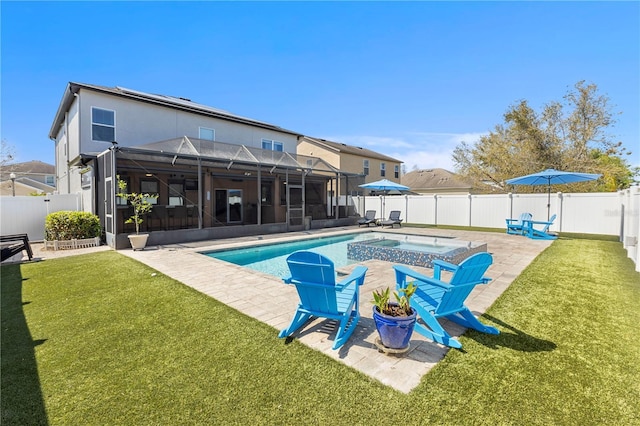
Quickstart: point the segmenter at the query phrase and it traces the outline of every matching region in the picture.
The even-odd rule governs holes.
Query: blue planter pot
[[[415,325],[417,315],[416,311],[412,309],[412,315],[407,317],[394,317],[380,313],[374,305],[373,310],[373,318],[382,343],[386,347],[392,349],[402,349],[407,348]]]

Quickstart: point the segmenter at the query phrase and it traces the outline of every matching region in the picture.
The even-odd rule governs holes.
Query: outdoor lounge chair
[[[320,317],[340,321],[332,349],[338,349],[345,343],[354,331],[360,318],[359,309],[359,290],[364,281],[367,268],[363,266],[357,266],[352,273],[337,283],[334,263],[329,259],[319,254],[307,251],[298,251],[293,253],[286,259],[290,270],[290,276],[283,278],[285,283],[295,285],[300,299],[296,312],[289,326],[278,334],[280,338],[288,337],[313,317]]]
[[[540,221],[526,220],[524,227],[524,234],[528,237],[532,239],[541,239],[548,240],[557,239],[557,236],[548,232],[549,227],[552,225],[556,217],[556,213],[547,221]],[[542,228],[536,228],[536,225],[542,225]]]
[[[23,251],[26,251],[29,260],[33,260],[33,253],[29,241],[27,234],[16,234],[14,235],[8,235],[0,236],[1,252],[1,261],[4,261]]]
[[[366,225],[367,225],[367,227],[371,224],[376,224],[376,220],[375,215],[376,217],[376,211],[374,210],[367,210],[364,217],[360,218],[357,222],[359,226]]]
[[[410,300],[410,304],[417,312],[420,319],[415,326],[415,331],[434,341],[453,348],[462,348],[460,342],[449,335],[439,322],[438,318],[445,318],[466,327],[490,334],[499,334],[499,330],[493,327],[482,324],[463,303],[476,285],[489,283],[490,279],[483,276],[493,260],[489,253],[483,252],[472,255],[458,265],[439,260],[433,260],[434,273],[432,277],[428,277],[402,265],[393,265],[396,272],[396,284],[399,289],[404,287],[412,280],[418,287],[415,293]],[[441,270],[452,272],[449,282],[442,281]]]
[[[518,219],[506,219],[507,230],[506,228],[507,235],[508,234],[523,235],[524,231],[523,232],[525,221],[533,219],[531,213],[526,213],[522,213]]]
[[[395,224],[398,224],[401,228],[401,223],[403,219],[400,218],[401,211],[394,210],[392,211],[391,211],[388,219],[381,222],[382,227],[383,226],[389,226],[394,227]]]

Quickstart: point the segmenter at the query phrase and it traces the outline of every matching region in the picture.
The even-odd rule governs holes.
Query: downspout
[[[70,182],[71,176],[69,164],[69,147],[70,143],[69,134],[69,128],[68,119],[69,115],[68,110],[65,114],[65,153],[64,153],[66,161],[67,190],[67,194],[71,193],[70,192]],[[77,97],[77,93],[73,95]]]

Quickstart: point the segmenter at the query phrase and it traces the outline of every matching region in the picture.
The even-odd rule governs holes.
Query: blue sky
[[[1,2],[1,138],[16,149],[16,161],[40,160],[54,164],[54,148],[47,134],[68,81],[127,88],[182,97],[311,136],[366,147],[404,161],[407,169],[441,167],[453,170],[450,153],[460,141],[473,142],[500,123],[509,106],[525,98],[538,112],[546,102],[559,101],[581,79],[598,85],[600,93],[608,96],[615,112],[621,112],[611,133],[634,153],[629,163],[640,166],[640,2],[74,2]]]

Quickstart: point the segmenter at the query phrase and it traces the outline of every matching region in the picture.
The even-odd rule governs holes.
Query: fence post
[[[468,193],[469,206],[468,211],[469,216],[468,217],[468,226],[472,227],[472,194],[470,193]]]
[[[408,213],[409,208],[408,195],[406,194],[404,195],[405,199],[405,211],[404,218],[405,216],[405,221],[408,222],[409,211]]]
[[[558,215],[558,219],[559,227],[558,232],[562,232],[563,216],[563,201],[564,197],[562,192],[558,192],[557,195],[559,200]]]
[[[435,199],[434,206],[434,225],[438,226],[438,195],[436,194],[434,194],[434,201]]]
[[[513,193],[509,192],[508,194],[509,202],[509,218],[513,219]]]

